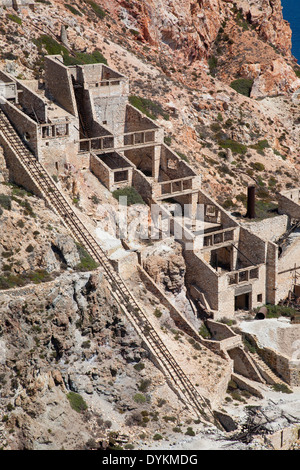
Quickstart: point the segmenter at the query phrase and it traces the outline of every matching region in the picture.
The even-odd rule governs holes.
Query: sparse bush
[[[230,85],[232,89],[233,89],[237,92],[245,96],[250,97],[251,92],[253,84],[253,80],[251,79],[242,78],[232,81]]]
[[[65,7],[73,14],[75,15],[82,16],[82,13],[74,7],[72,5],[65,3]]]
[[[211,56],[208,60],[208,64],[211,76],[215,76],[216,74],[218,64],[218,60],[217,57],[213,56]]]
[[[77,393],[73,392],[69,392],[67,395],[67,397],[71,406],[76,412],[81,413],[87,410],[89,408],[88,407],[86,403],[82,397]]]
[[[99,265],[89,254],[82,245],[81,245],[77,243],[77,248],[80,259],[80,263],[76,266],[76,270],[79,271],[83,271],[83,272],[95,270]]]
[[[130,97],[129,95],[129,100],[130,104],[136,108],[151,119],[155,120],[157,119],[159,115],[163,117],[163,119],[168,120],[169,120],[169,114],[165,112],[160,104],[149,99],[146,99],[135,95],[131,95]]]
[[[156,433],[153,437],[153,440],[157,441],[158,440],[162,440],[163,439],[162,435],[157,433],[157,435]]]
[[[272,387],[274,391],[284,393],[289,394],[293,393],[286,384],[273,384]]]
[[[138,363],[134,365],[134,369],[140,372],[141,371],[145,368],[145,365],[141,362]]]
[[[19,25],[22,25],[22,21],[21,18],[16,15],[12,14],[7,14],[7,16],[6,14],[7,18],[16,23]]]
[[[84,0],[85,3],[91,6],[92,9],[98,18],[101,19],[101,20],[105,18],[106,14],[106,12],[95,2],[91,0]]]
[[[112,193],[114,198],[118,200],[119,200],[120,197],[127,197],[127,205],[130,206],[136,204],[145,204],[142,198],[139,193],[134,189],[136,188],[130,187],[129,186],[124,188],[116,190]]]
[[[157,318],[161,318],[162,314],[162,313],[157,307],[154,312],[155,317]]]
[[[265,170],[265,166],[262,163],[258,162],[253,162],[255,163],[251,163],[251,166],[257,171],[263,171]]]
[[[133,400],[137,403],[142,404],[146,402],[146,397],[142,393],[138,393],[134,395]]]
[[[195,436],[195,432],[194,432],[192,427],[188,427],[186,432],[185,435],[191,436]]]
[[[141,413],[137,412],[133,412],[126,418],[125,423],[128,426],[141,426],[143,422],[143,417]]]
[[[219,141],[219,146],[222,148],[227,149],[227,148],[231,149],[233,153],[244,155],[247,151],[247,147],[244,145],[236,141],[229,139],[227,139],[223,141]]]
[[[11,197],[4,194],[0,194],[0,205],[3,209],[8,210],[10,211],[12,207],[11,204]]]
[[[146,392],[149,388],[151,384],[151,379],[146,379],[141,381],[138,387],[138,390],[141,392]]]

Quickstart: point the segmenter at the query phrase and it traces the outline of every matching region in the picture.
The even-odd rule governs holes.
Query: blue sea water
[[[298,64],[300,64],[300,0],[281,0],[283,8],[283,15],[284,19],[290,23],[292,31],[292,54],[298,59]]]

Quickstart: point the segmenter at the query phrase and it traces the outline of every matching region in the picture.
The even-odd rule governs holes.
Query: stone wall
[[[167,146],[163,144],[161,148],[160,170],[166,175],[166,179],[173,180],[190,176],[196,176],[192,168]]]
[[[220,211],[222,228],[225,229],[223,228],[237,227],[238,225],[236,221],[215,201],[206,193],[201,189],[200,191],[199,189],[199,196],[198,203],[201,204],[214,206]]]
[[[250,223],[241,223],[242,226],[257,236],[265,240],[271,241],[275,241],[282,235],[286,232],[289,227],[289,217],[286,215],[279,215],[281,216],[272,217],[261,221],[257,221]]]

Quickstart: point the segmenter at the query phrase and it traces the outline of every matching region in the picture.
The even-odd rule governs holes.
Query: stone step
[[[263,360],[257,353],[250,353],[252,359],[255,363],[259,371],[268,384],[272,385],[279,384],[286,385],[286,383],[275,374],[272,370]]]

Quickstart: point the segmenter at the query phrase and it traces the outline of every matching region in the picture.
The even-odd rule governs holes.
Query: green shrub
[[[68,9],[69,9],[70,12],[75,15],[82,16],[82,13],[76,9],[76,8],[69,4],[65,3],[65,7]]]
[[[141,371],[145,368],[145,365],[142,363],[140,362],[136,364],[135,363],[134,368],[135,370],[140,372]]]
[[[8,18],[12,21],[20,25],[22,25],[22,22],[21,17],[20,19],[17,15],[11,14],[7,14],[7,18]]]
[[[255,163],[251,163],[251,166],[257,171],[263,171],[265,170],[265,166],[262,163],[258,162],[253,162]]]
[[[247,151],[247,147],[244,145],[236,141],[229,139],[227,139],[223,141],[219,141],[219,146],[224,149],[228,149],[227,148],[231,149],[233,153],[244,155]]]
[[[148,391],[149,388],[151,384],[151,379],[145,379],[141,381],[138,387],[138,389],[140,392],[144,392]]]
[[[188,157],[184,154],[178,151],[176,151],[177,155],[183,160],[188,163],[189,163],[189,161]]]
[[[250,146],[250,148],[257,150],[258,153],[262,155],[264,155],[264,149],[269,148],[270,148],[270,146],[267,140],[263,140],[259,141],[255,144]]]
[[[175,427],[171,430],[176,433],[178,433],[182,432],[181,428],[176,426],[177,427]]]
[[[136,188],[131,187],[127,186],[129,187],[122,188],[115,191],[112,194],[115,199],[119,200],[120,197],[127,197],[127,205],[130,206],[136,204],[145,204],[142,198],[139,193],[134,189]]]
[[[192,427],[188,427],[186,432],[185,435],[191,436],[195,436],[195,432],[194,432]]]
[[[69,392],[67,395],[67,397],[72,408],[73,409],[77,412],[80,413],[84,412],[88,407],[86,403],[82,397],[77,393],[73,392]]]
[[[11,210],[12,206],[11,205],[11,197],[4,194],[0,194],[0,205],[3,209],[7,210]]]
[[[52,280],[52,275],[43,270],[39,270],[25,273],[18,275],[9,274],[5,276],[0,276],[0,290],[10,289],[12,288],[25,286],[27,284],[32,282],[36,284],[43,282],[47,282]]]
[[[157,433],[153,436],[153,440],[157,441],[158,440],[162,440],[163,439],[162,435],[161,435]]]
[[[240,78],[241,79],[237,79],[231,82],[230,87],[236,91],[237,92],[245,96],[250,97],[251,92],[253,84],[253,80],[252,79]]]
[[[159,115],[163,117],[163,119],[168,120],[169,120],[169,116],[170,115],[165,112],[160,104],[149,99],[143,98],[135,95],[131,95],[130,97],[129,95],[129,103],[144,114],[151,119],[155,120],[157,119]]]
[[[273,390],[277,391],[278,392],[289,394],[291,394],[293,393],[286,384],[275,384],[273,385],[272,386]]]
[[[104,19],[106,15],[106,13],[98,4],[91,0],[84,0],[85,3],[91,6],[91,7],[96,15],[99,19]]]
[[[162,315],[162,313],[157,307],[154,312],[154,315],[158,318],[160,318]]]
[[[204,338],[211,338],[211,336],[210,332],[204,323],[200,328],[199,331],[199,335]]]
[[[288,317],[294,316],[297,312],[298,311],[291,307],[287,307],[279,305],[274,305],[268,304],[267,306],[266,304],[267,312],[267,318],[277,318],[281,316]]]
[[[213,56],[208,59],[208,64],[211,76],[215,76],[216,74],[218,64],[218,60],[217,57]]]
[[[46,49],[48,55],[62,55],[64,59],[64,63],[66,66],[73,65],[80,65],[98,63],[103,63],[107,64],[107,61],[100,51],[96,50],[91,53],[83,53],[77,52],[74,56],[70,55],[68,49],[62,45],[57,41],[50,36],[43,34],[37,39],[33,39],[33,43],[37,46],[39,52],[43,57],[43,48]]]
[[[298,78],[300,78],[300,68],[296,67],[294,70],[295,73]]]
[[[133,400],[137,403],[142,404],[146,402],[146,398],[142,393],[138,393],[134,395]]]

